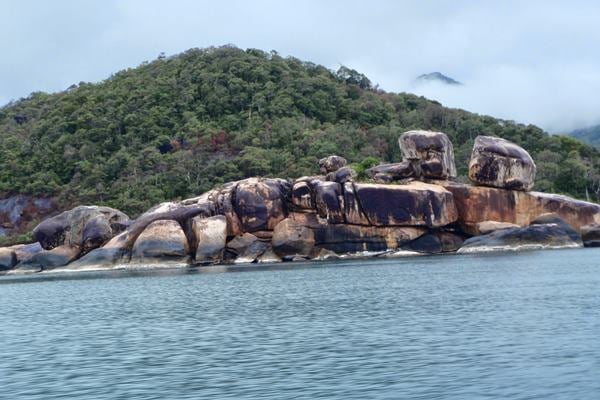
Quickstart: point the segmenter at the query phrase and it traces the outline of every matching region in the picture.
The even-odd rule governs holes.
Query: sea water
[[[0,399],[476,399],[600,399],[600,249],[574,250],[422,257],[286,264],[264,267],[247,266],[138,271],[84,272],[0,278]]]

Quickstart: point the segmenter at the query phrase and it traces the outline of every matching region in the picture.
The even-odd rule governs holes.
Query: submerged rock
[[[527,191],[532,189],[536,173],[536,167],[534,162],[529,153],[519,146],[513,143],[501,138],[486,136],[478,136],[475,141],[469,165],[469,179],[476,184],[515,190],[522,190]]]

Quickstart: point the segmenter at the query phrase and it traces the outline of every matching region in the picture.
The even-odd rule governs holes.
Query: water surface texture
[[[0,399],[361,399],[600,399],[600,250],[588,249],[484,255],[463,255],[285,265],[267,268],[206,268],[193,271],[176,270],[39,275],[25,278],[0,277]]]

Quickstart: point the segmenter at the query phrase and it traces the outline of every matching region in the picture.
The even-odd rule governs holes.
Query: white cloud
[[[38,90],[57,91],[79,81],[99,81],[119,70],[156,57],[161,52],[172,54],[191,48],[232,43],[244,48],[251,47],[272,50],[335,68],[343,64],[363,72],[387,91],[415,91],[451,106],[527,123],[535,123],[553,131],[560,131],[600,122],[600,53],[596,48],[600,40],[596,19],[600,12],[600,3],[593,1],[507,1],[501,2],[475,1],[338,1],[214,1],[100,0],[96,1],[56,0],[52,2],[22,0],[0,3],[0,50],[3,56],[0,62],[0,105]],[[436,85],[414,88],[411,82],[416,75],[434,71],[440,71],[466,84],[460,88]]]

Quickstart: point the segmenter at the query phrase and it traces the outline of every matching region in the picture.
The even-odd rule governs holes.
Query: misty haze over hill
[[[600,2],[578,0],[567,2],[533,0],[477,3],[462,1],[409,2],[379,2],[371,8],[357,3],[344,4],[312,0],[296,3],[267,0],[253,2],[229,1],[207,3],[189,0],[158,1],[150,0],[79,2],[60,0],[46,2],[22,1],[0,3],[0,36],[13,39],[0,42],[3,61],[0,65],[0,105],[26,96],[35,91],[55,92],[81,82],[99,82],[115,71],[155,59],[159,53],[176,54],[189,48],[215,46],[232,43],[242,48],[277,49],[282,56],[292,55],[337,70],[342,64],[363,73],[386,91],[416,93],[438,101],[445,105],[525,123],[534,123],[552,132],[563,132],[600,123],[600,52],[596,51],[600,36],[597,26]],[[463,86],[432,83],[415,87],[413,78],[429,71],[439,71],[462,82]]]

